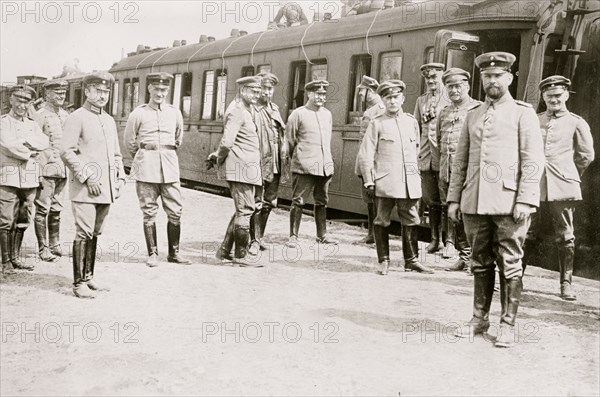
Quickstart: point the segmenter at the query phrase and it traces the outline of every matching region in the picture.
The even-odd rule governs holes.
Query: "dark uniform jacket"
[[[450,103],[442,88],[442,91],[437,93],[434,98],[430,92],[425,93],[418,98],[415,106],[414,115],[418,123],[421,135],[420,138],[420,151],[418,159],[419,169],[422,171],[439,171],[439,161],[440,155],[436,135],[437,118],[441,110]]]
[[[280,113],[277,105],[271,102],[263,106],[258,105],[255,107],[257,116],[256,121],[257,132],[259,136],[260,145],[262,176],[263,180],[269,182],[273,181],[274,174],[281,174],[282,158],[286,156],[287,148],[287,141],[285,135],[285,124]]]

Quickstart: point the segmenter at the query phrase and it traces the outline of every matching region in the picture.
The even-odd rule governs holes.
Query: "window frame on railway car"
[[[359,125],[361,117],[366,109],[366,101],[361,100],[359,93],[359,87],[358,87],[362,80],[362,76],[365,75],[372,77],[373,63],[373,56],[369,54],[356,54],[351,57],[349,79],[349,85],[350,89],[348,91],[349,97],[348,101],[347,122],[349,124]]]
[[[193,76],[192,72],[183,72],[185,73],[175,74],[180,76],[179,83],[179,94],[178,96],[179,108],[182,114],[184,120],[189,120],[191,116],[192,103],[193,81]],[[173,91],[173,96],[176,90],[174,86]]]
[[[123,102],[122,117],[128,117],[131,112],[139,105],[139,78],[134,77],[124,79]]]
[[[327,58],[320,58],[311,60],[309,64],[306,60],[302,61],[295,61],[290,63],[289,85],[288,92],[288,117],[293,110],[302,106],[306,103],[306,94],[303,86],[310,81],[317,79],[321,79],[328,80],[329,71]],[[330,97],[328,92],[328,101],[332,102]],[[319,76],[315,76],[314,72],[318,72]],[[330,92],[334,92],[330,87]]]
[[[202,108],[200,114],[200,119],[204,121],[222,121],[226,107],[227,79],[228,75],[227,69],[216,69],[214,70],[205,70],[203,74],[202,95]],[[210,80],[207,76],[211,76]]]
[[[117,117],[118,112],[119,94],[119,80],[115,80],[111,94],[111,102],[110,100],[111,106],[110,113],[113,117]]]
[[[255,75],[255,71],[254,66],[244,66],[243,68],[242,66],[240,77],[246,77],[253,76]]]
[[[270,73],[272,69],[271,64],[261,64],[263,65],[259,65],[257,69],[257,74],[262,73]]]
[[[403,60],[404,52],[400,49],[396,49],[392,51],[382,52],[379,57],[378,80],[381,83],[387,80],[394,79],[402,80],[403,68],[404,64]],[[399,59],[400,66],[398,67],[399,71],[396,75],[391,75],[383,69],[386,63],[386,59]]]

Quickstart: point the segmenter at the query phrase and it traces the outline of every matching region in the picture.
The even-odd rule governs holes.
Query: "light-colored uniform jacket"
[[[37,123],[26,117],[21,120],[17,119],[12,110],[7,114],[3,115],[0,120],[0,186],[6,186],[20,188],[37,188],[39,185],[39,180],[41,173],[40,166],[36,158],[39,152],[49,147],[49,141],[47,136],[43,134]]]
[[[544,163],[543,144],[536,113],[530,104],[514,100],[508,91],[503,97],[493,102],[488,99],[482,104],[468,111],[457,149],[454,168],[452,172],[447,202],[460,203],[462,212],[466,214],[493,215],[512,215],[515,203],[521,203],[539,207],[540,193],[539,185]]]
[[[115,201],[118,179],[125,180],[125,176],[119,144],[116,125],[113,118],[103,110],[86,102],[83,106],[69,115],[65,124],[62,145],[61,156],[66,165],[71,170],[69,187],[70,191],[70,199],[75,202],[103,204],[110,204]],[[88,178],[95,178],[101,185],[101,194],[96,197],[89,195],[86,183]]]
[[[546,161],[541,183],[541,201],[582,200],[580,185],[581,181],[580,177],[594,159],[594,149],[593,140],[589,126],[583,118],[565,110],[556,113],[548,111],[538,115],[544,144],[545,157]]]
[[[318,107],[309,103],[306,105],[295,109],[289,117],[286,129],[286,134],[289,145],[289,152],[292,156],[291,165],[291,173],[306,174],[318,176],[331,176],[334,172],[334,165],[331,151],[332,129],[332,119],[331,112],[324,107],[316,108]]]
[[[160,148],[161,144],[177,148],[182,144],[184,126],[182,114],[179,109],[169,104],[162,104],[159,110],[157,105],[151,103],[139,106],[131,113],[127,121],[124,136],[124,141],[128,152],[133,158],[130,175],[136,181],[151,183],[170,183],[179,182],[180,178],[179,162],[176,150],[165,148]],[[156,146],[156,149],[144,149],[139,146],[143,144]]]
[[[360,129],[359,131],[361,139],[359,143],[359,151],[365,134],[368,126],[371,120],[380,115],[385,113],[385,106],[381,100],[379,100],[372,106],[367,109],[364,113],[361,119]],[[355,175],[362,177],[359,161],[358,154],[355,163]]]
[[[367,128],[358,156],[361,172],[365,185],[375,184],[375,196],[380,197],[402,199],[417,199],[422,197],[421,180],[418,168],[417,159],[419,148],[419,131],[417,122],[412,115],[401,112],[394,117],[386,114],[381,115],[372,119]]]
[[[60,156],[61,145],[61,141],[63,133],[63,128],[69,114],[64,109],[60,108],[57,114],[50,104],[46,102],[42,106],[37,112],[36,119],[44,134],[48,136],[50,144],[49,148],[40,153],[38,160],[42,169],[42,176],[56,178],[67,178],[66,168]]]
[[[222,138],[217,153],[218,172],[219,178],[233,182],[238,182],[261,186],[263,182],[261,170],[259,142],[256,126],[254,122],[254,109],[250,106],[246,106],[242,99],[236,99],[230,103],[224,115],[224,129]]]

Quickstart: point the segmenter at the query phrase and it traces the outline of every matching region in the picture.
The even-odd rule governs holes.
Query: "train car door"
[[[471,89],[470,96],[478,100],[483,97],[480,85],[479,73],[477,73],[474,61],[477,56],[484,52],[483,51],[479,36],[469,33],[442,29],[436,33],[434,47],[434,62],[444,63],[447,69],[453,67],[457,67],[468,71],[471,75],[471,79],[470,83]]]

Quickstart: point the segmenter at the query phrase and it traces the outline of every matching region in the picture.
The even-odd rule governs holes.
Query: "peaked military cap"
[[[11,87],[10,91],[11,95],[23,100],[30,101],[37,97],[37,93],[36,92],[32,87],[25,85],[16,85],[12,87]]]
[[[329,86],[329,82],[325,80],[313,80],[305,85],[305,90],[309,92],[326,93],[327,91],[327,87]]]
[[[460,68],[451,68],[447,70],[442,74],[442,80],[444,84],[451,84],[462,81],[469,81],[471,76],[470,77],[470,73]]]
[[[405,90],[406,86],[404,82],[400,80],[387,80],[380,84],[377,90],[377,94],[384,98],[391,95],[396,95],[401,93]]]
[[[84,85],[91,85],[100,84],[104,85],[109,86],[113,84],[115,80],[113,75],[105,71],[97,71],[99,72],[94,72],[84,76],[83,81]]]
[[[261,86],[262,79],[260,77],[256,76],[246,76],[248,77],[243,77],[236,80],[236,83],[241,87],[251,87],[260,88]]]
[[[275,86],[279,84],[279,80],[275,74],[268,72],[263,72],[256,75],[261,78],[261,84],[264,86]]]
[[[148,84],[151,84],[156,86],[160,86],[169,87],[171,82],[174,77],[170,74],[165,72],[154,72],[156,73],[151,73],[147,74],[146,78]]]
[[[379,86],[379,82],[375,79],[365,75],[363,75],[362,78],[361,82],[358,87],[371,89],[375,92]]]
[[[554,75],[546,78],[542,80],[539,84],[539,88],[542,93],[549,89],[558,88],[562,88],[567,91],[571,85],[571,81],[567,78],[563,76],[559,75]]]
[[[437,63],[433,62],[434,63],[429,63],[425,64],[420,67],[421,72],[424,77],[430,77],[441,71],[445,70],[445,65],[441,63]]]
[[[68,88],[68,83],[66,80],[58,79],[56,80],[51,80],[44,83],[43,86],[45,90],[52,90],[56,92],[65,92]]]
[[[506,52],[490,52],[479,55],[475,60],[475,64],[483,71],[489,70],[504,71],[510,71],[511,66],[515,62],[516,58],[514,55]]]

